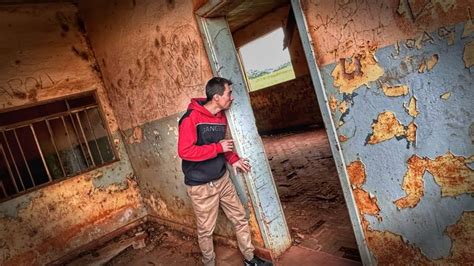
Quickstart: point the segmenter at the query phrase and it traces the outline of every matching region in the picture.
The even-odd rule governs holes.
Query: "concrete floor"
[[[359,257],[354,236],[346,208],[326,134],[323,130],[289,133],[262,137],[267,155],[269,160],[293,241],[293,246],[274,262],[277,265],[360,265]],[[200,260],[201,256],[195,235],[187,235],[169,228],[151,223],[147,223],[138,227],[106,244],[103,250],[132,236],[138,232],[143,231],[147,233],[146,247],[141,249],[135,249],[131,247],[117,251],[106,265],[201,265]],[[243,264],[243,259],[237,248],[216,244],[217,265],[223,265],[230,266]],[[89,256],[92,261],[101,255],[102,251],[99,249],[83,256]],[[83,264],[80,260],[69,264],[76,265]]]

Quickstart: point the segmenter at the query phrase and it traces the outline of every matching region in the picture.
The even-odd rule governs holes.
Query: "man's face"
[[[232,95],[232,89],[231,85],[225,84],[225,90],[223,94],[224,95],[217,95],[217,103],[220,108],[224,110],[225,110],[229,109],[234,99]]]

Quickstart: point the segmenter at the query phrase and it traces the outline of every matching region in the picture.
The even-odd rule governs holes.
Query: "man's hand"
[[[235,162],[232,166],[235,175],[239,174],[238,173],[237,171],[238,169],[241,171],[245,173],[247,173],[250,171],[251,167],[247,159],[240,159],[240,160]]]
[[[223,152],[228,152],[233,150],[233,140],[231,139],[224,139],[218,142],[221,144],[221,145],[223,149]]]

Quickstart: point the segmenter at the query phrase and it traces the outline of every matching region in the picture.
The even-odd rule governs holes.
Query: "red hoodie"
[[[220,112],[215,115],[212,114],[203,106],[207,99],[201,98],[199,99],[192,99],[187,111],[181,118],[179,122],[178,154],[182,161],[182,167],[185,177],[185,183],[188,185],[197,185],[204,184],[217,179],[224,175],[226,169],[225,162],[232,164],[239,160],[238,154],[231,152],[223,153],[223,149],[219,141],[225,138],[227,124],[227,120],[223,111]]]

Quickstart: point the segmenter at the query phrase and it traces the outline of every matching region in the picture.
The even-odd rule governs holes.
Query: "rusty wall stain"
[[[417,109],[417,101],[415,97],[413,96],[412,96],[409,101],[408,105],[406,105],[404,106],[407,112],[410,116],[415,117],[419,114],[419,111]]]
[[[467,245],[467,243],[474,243],[474,212],[464,212],[459,221],[455,224],[448,227],[446,231],[448,236],[452,239],[453,243],[451,250],[451,256],[445,259],[438,261],[442,263],[465,265],[472,263],[472,259],[474,258],[474,251],[470,245]]]
[[[424,194],[424,187],[423,176],[425,171],[429,171],[433,176],[436,182],[441,188],[441,192],[443,197],[455,196],[466,193],[474,193],[474,170],[470,169],[468,165],[469,160],[461,156],[456,156],[449,152],[447,154],[437,157],[433,160],[427,157],[421,158],[414,154],[407,162],[408,169],[403,179],[402,189],[406,192],[406,196],[399,199],[394,202],[398,208],[412,208],[416,206]]]
[[[433,55],[425,60],[419,65],[418,72],[421,73],[427,72],[432,70],[437,63],[439,59],[439,57],[437,54],[433,54]]]
[[[391,97],[395,97],[407,95],[409,92],[409,87],[406,85],[402,85],[390,86],[383,84],[382,87],[382,89],[385,95]]]
[[[331,111],[334,112],[335,112],[338,105],[338,102],[336,97],[334,96],[336,95],[330,95],[329,100],[329,106]]]
[[[7,252],[3,252],[0,261],[11,265],[30,264],[34,262],[38,264],[44,264],[65,255],[76,248],[119,228],[144,215],[137,184],[132,178],[124,179],[126,189],[115,185],[109,186],[104,190],[94,189],[92,185],[92,176],[85,174],[44,188],[39,192],[33,192],[34,198],[23,208],[18,210],[18,215],[14,218],[1,218],[0,236],[4,239],[11,239],[1,244]],[[14,235],[14,238],[8,237]]]
[[[474,41],[471,41],[465,45],[464,50],[463,58],[465,66],[466,67],[468,68],[474,65]]]
[[[406,265],[414,263],[423,265],[425,264],[429,264],[429,260],[421,253],[420,249],[412,245],[405,243],[400,235],[387,231],[380,231],[371,229],[365,215],[377,216],[379,220],[382,217],[379,217],[380,209],[377,203],[377,198],[361,188],[365,181],[366,173],[362,161],[358,160],[350,163],[347,169],[351,182],[354,180],[353,186],[355,183],[357,186],[352,188],[353,193],[360,216],[362,228],[364,233],[367,246],[376,259],[379,265],[391,264],[396,263],[402,265]]]
[[[333,78],[335,87],[337,87],[340,93],[345,93],[350,94],[363,85],[368,85],[369,82],[376,80],[384,74],[384,70],[379,66],[375,57],[376,47],[367,45],[360,51],[354,54],[349,60],[345,59],[341,59],[336,66],[331,74]]]
[[[352,186],[361,188],[360,187],[365,183],[366,178],[365,167],[361,160],[357,160],[352,162],[347,166],[347,170],[350,182]]]
[[[372,125],[372,133],[368,137],[367,144],[375,144],[394,138],[394,137],[398,139],[404,137],[410,142],[416,142],[416,132],[417,126],[412,122],[406,127],[401,124],[396,117],[394,113],[389,111],[386,111],[379,114],[377,118]]]

